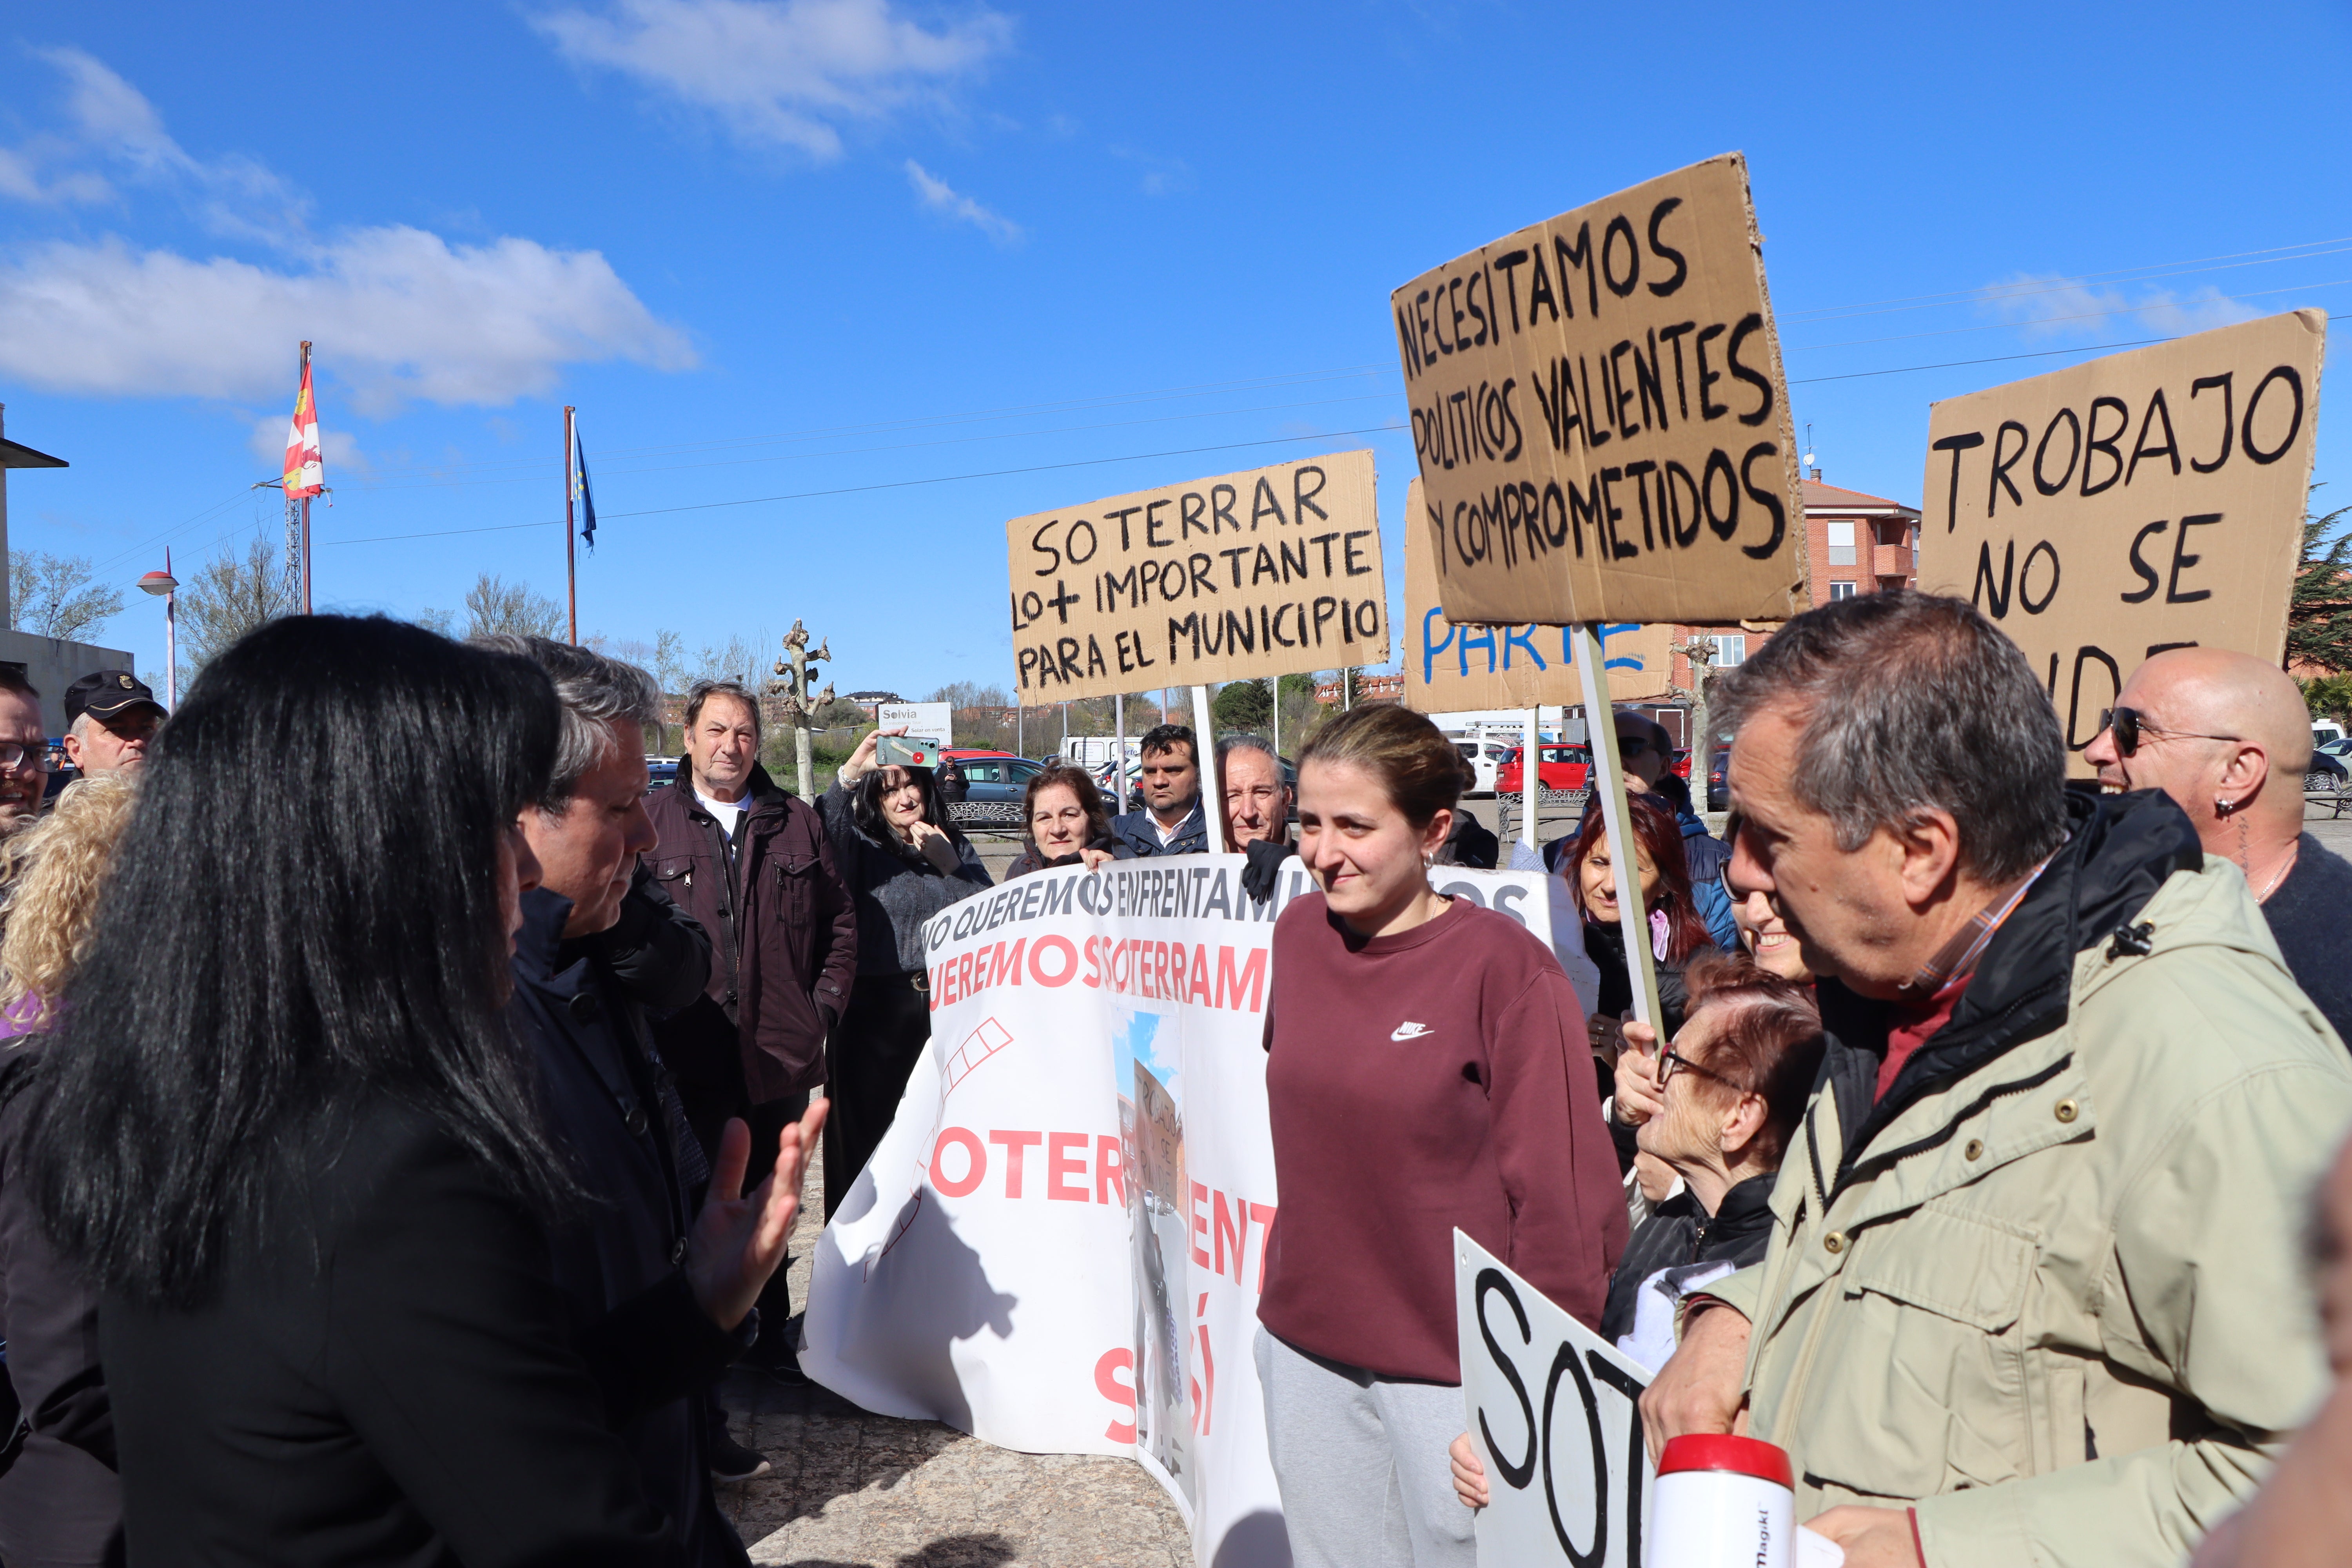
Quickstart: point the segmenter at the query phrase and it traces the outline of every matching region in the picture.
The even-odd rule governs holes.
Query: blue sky
[[[1011,681],[1002,522],[1010,516],[1319,449],[1377,449],[1394,594],[1402,588],[1397,522],[1412,458],[1385,298],[1418,271],[1531,221],[1728,148],[1748,154],[1797,416],[1831,482],[1917,502],[1929,401],[2076,361],[2083,346],[2144,340],[2303,305],[2352,312],[2352,9],[2284,4],[2255,16],[2206,7],[1622,7],[1419,3],[1319,7],[911,5],[894,0],[415,0],[404,5],[12,7],[0,32],[0,393],[10,437],[72,459],[71,470],[12,477],[12,544],[89,558],[125,584],[172,551],[181,573],[278,523],[274,494],[243,489],[277,470],[299,337],[313,338],[334,505],[315,510],[317,601],[325,608],[451,609],[483,570],[562,595],[560,407],[578,404],[605,527],[579,576],[583,634],[772,641],[798,616],[833,645],[841,689]],[[137,595],[101,638],[161,667],[161,614]],[[2352,490],[2342,397],[2323,400],[2317,477]]]

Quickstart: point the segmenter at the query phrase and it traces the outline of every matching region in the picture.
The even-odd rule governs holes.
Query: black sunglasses
[[[2126,706],[2102,710],[2098,731],[2113,730],[2119,756],[2127,759],[2137,754],[2143,735],[2208,739],[2231,742],[2242,742],[2242,737],[2171,730],[2147,721],[2137,710]]]

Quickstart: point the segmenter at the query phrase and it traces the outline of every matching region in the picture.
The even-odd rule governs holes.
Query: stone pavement
[[[1163,1490],[1128,1458],[1027,1455],[994,1447],[936,1422],[905,1420],[869,1414],[820,1387],[787,1387],[759,1373],[739,1368],[730,1376],[724,1397],[735,1437],[769,1457],[772,1474],[721,1492],[721,1501],[756,1563],[824,1568],[1185,1568],[1192,1562],[1189,1534]],[[821,1204],[812,1203],[795,1231],[791,1268],[793,1301],[804,1302],[814,1246],[822,1228]],[[813,1163],[806,1188],[813,1200],[822,1190],[822,1170]]]

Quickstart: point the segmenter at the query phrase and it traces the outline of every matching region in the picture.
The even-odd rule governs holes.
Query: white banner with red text
[[[1266,1568],[1289,1563],[1252,1353],[1265,1242],[1278,1206],[1265,1099],[1264,1034],[1276,917],[1313,882],[1293,858],[1265,905],[1242,888],[1243,856],[1219,854],[1050,870],[1017,879],[941,912],[927,932],[932,1036],[883,1142],[827,1226],[814,1262],[801,1360],[811,1377],[870,1411],[936,1420],[1023,1451],[1131,1455],[1161,1481],[1191,1523],[1198,1563]],[[1539,874],[1436,868],[1439,889],[1499,910],[1549,941],[1553,923]]]

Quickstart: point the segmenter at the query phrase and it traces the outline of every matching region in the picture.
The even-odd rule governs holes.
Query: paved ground
[[[1092,1457],[1025,1455],[1001,1449],[941,1425],[873,1415],[818,1387],[787,1388],[762,1374],[740,1369],[730,1378],[726,1399],[736,1437],[770,1457],[774,1473],[723,1493],[722,1500],[756,1563],[817,1568],[1181,1568],[1192,1562],[1189,1534],[1161,1489],[1129,1459]],[[813,1209],[795,1233],[792,1269],[794,1302],[804,1301],[810,1258],[822,1225]],[[822,1191],[821,1171],[813,1165],[807,1190]]]

